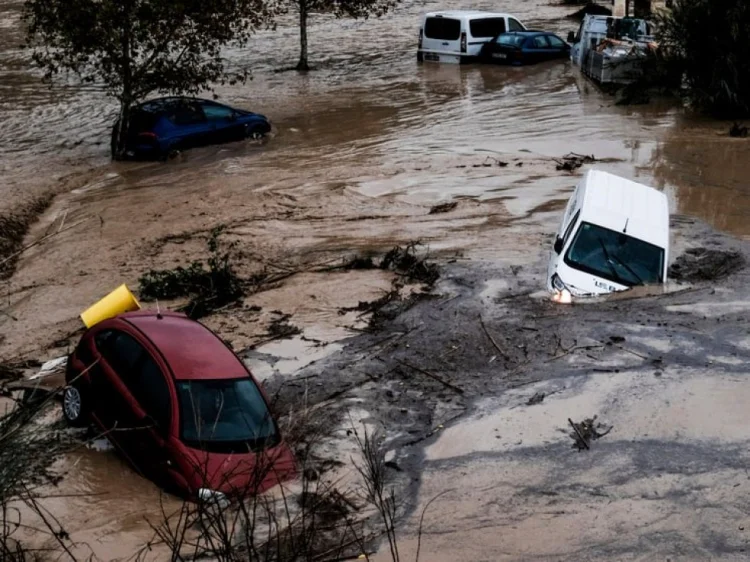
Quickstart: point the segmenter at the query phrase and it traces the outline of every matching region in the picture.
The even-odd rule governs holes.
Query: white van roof
[[[434,17],[448,17],[458,19],[465,19],[495,17],[515,17],[506,13],[499,13],[483,11],[467,10],[450,10],[448,11],[439,11],[426,13],[423,18]]]
[[[669,248],[669,215],[668,200],[665,194],[651,187],[599,170],[589,170],[582,181],[584,196],[581,213],[582,220],[617,231],[626,230],[627,234],[660,247]]]

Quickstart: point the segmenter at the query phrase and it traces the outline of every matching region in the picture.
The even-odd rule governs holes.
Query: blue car
[[[265,116],[247,111],[234,108],[204,99],[181,97],[169,97],[149,100],[134,107],[126,135],[124,158],[145,159],[163,159],[175,152],[201,146],[241,140],[247,138],[260,139],[270,132],[271,124]],[[113,127],[111,149],[115,158],[115,147],[120,124],[119,120]]]
[[[541,31],[519,31],[499,34],[483,46],[479,56],[480,61],[488,63],[519,65],[536,63],[554,59],[564,59],[570,57],[570,45],[553,33]]]

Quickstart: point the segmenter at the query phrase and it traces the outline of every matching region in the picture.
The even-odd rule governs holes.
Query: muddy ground
[[[404,552],[414,555],[413,535],[426,502],[449,490],[432,506],[422,541],[422,555],[431,560],[514,560],[552,557],[556,560],[743,558],[747,544],[745,507],[750,491],[745,414],[750,302],[743,297],[749,274],[746,269],[720,281],[671,287],[666,293],[647,291],[596,302],[556,305],[538,293],[544,263],[525,266],[456,263],[443,265],[443,274],[433,294],[386,323],[377,333],[351,339],[341,352],[299,372],[294,378],[270,378],[268,388],[282,387],[282,392],[305,393],[311,403],[336,397],[338,409],[351,409],[388,432],[406,513],[413,515],[404,529]],[[748,255],[748,246],[714,233],[695,219],[674,218],[677,237]],[[595,417],[612,431],[579,452],[567,421]]]
[[[547,261],[543,249],[524,263],[436,258],[441,277],[432,288],[415,285],[375,314],[360,317],[359,334],[331,344],[297,336],[265,344],[241,354],[262,380],[280,412],[301,407],[314,410],[328,435],[315,447],[322,478],[349,493],[358,487],[351,461],[358,453],[351,431],[363,424],[386,435],[390,476],[400,504],[399,534],[402,557],[413,558],[421,511],[435,496],[424,523],[420,556],[430,560],[579,560],[743,559],[747,544],[745,504],[750,497],[747,446],[750,434],[745,422],[750,304],[744,294],[750,272],[743,263],[750,255],[749,244],[717,233],[697,219],[675,216],[672,220],[674,243],[680,255],[695,247],[734,254],[731,273],[715,268],[721,279],[703,279],[694,283],[635,290],[605,299],[562,305],[551,302],[540,289]],[[101,558],[133,552],[152,536],[142,517],[158,518],[158,490],[137,476],[110,451],[81,451],[62,463],[67,489],[93,494],[85,500],[57,501],[58,517],[87,504],[92,518],[71,517],[65,529]],[[568,419],[577,422],[596,417],[605,435],[578,448]],[[379,269],[327,273],[346,282],[370,277],[385,290],[395,279]],[[237,328],[225,322],[234,315],[231,308],[211,318],[229,339]],[[345,301],[328,295],[330,305],[342,309]],[[131,501],[123,503],[122,490],[130,490]],[[385,550],[372,559],[391,560]],[[114,508],[125,511],[100,518]],[[290,290],[301,289],[292,279]]]

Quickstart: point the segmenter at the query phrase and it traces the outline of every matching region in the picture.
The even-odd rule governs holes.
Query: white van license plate
[[[500,59],[506,59],[507,57],[508,56],[504,53],[493,53],[492,56],[493,58]]]
[[[439,62],[440,58],[439,55],[430,53],[426,53],[424,57],[426,61],[430,61]]]

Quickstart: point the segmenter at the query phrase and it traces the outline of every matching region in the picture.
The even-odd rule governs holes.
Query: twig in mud
[[[68,213],[68,209],[66,209],[61,220],[60,224],[58,228],[58,233],[63,229]]]
[[[438,382],[460,394],[464,394],[465,390],[457,386],[436,375],[425,370],[410,364],[404,361],[398,360],[397,362],[418,372]]]
[[[71,229],[92,219],[92,216],[72,224],[65,228],[44,236],[25,246],[16,252],[8,256],[2,260],[0,260],[0,266],[19,256],[29,249],[39,244],[48,239]]]
[[[511,358],[506,354],[504,350],[500,348],[500,347],[492,336],[489,332],[480,313],[479,315],[479,319],[482,327],[485,333],[492,343],[496,349],[503,357],[507,362]]]
[[[575,351],[582,350],[597,349],[601,349],[605,347],[604,345],[579,346],[575,345],[570,348],[566,350],[562,353],[556,355],[551,358],[546,360],[545,363],[551,362],[566,356]]]
[[[453,489],[449,489],[439,493],[435,496],[427,503],[422,511],[421,515],[418,529],[418,533],[417,548],[415,558],[415,562],[419,562],[421,543],[422,534],[425,515],[431,504],[441,497],[453,491]]]
[[[0,309],[0,314],[7,316],[9,318],[14,321],[19,321],[17,320],[19,319],[12,315],[4,309]]]
[[[570,425],[573,429],[583,447],[589,451],[590,447],[586,440],[584,438],[576,424],[571,420],[573,419],[568,418],[568,421]]]
[[[646,360],[650,360],[652,358],[644,355],[624,347],[624,346],[615,343],[611,343],[612,346],[616,347],[621,350],[631,354],[642,359]]]

